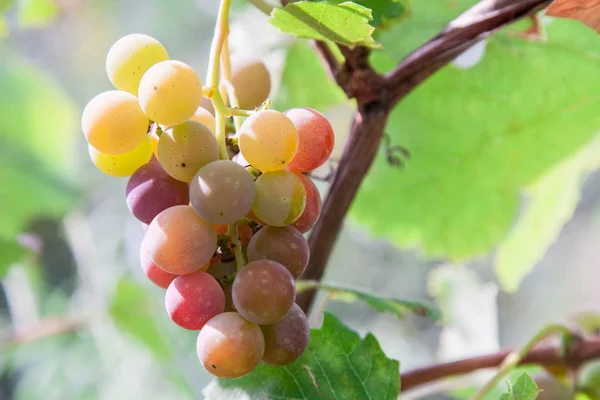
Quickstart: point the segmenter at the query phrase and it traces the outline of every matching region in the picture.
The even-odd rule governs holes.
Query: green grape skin
[[[189,205],[172,206],[158,214],[153,220],[147,230],[142,243],[152,261],[159,267],[165,271],[177,275],[182,275],[209,269],[210,261],[217,247],[217,236],[213,225],[201,219]]]
[[[255,189],[253,176],[245,168],[229,160],[219,160],[210,163],[201,168],[194,177],[190,185],[190,197],[192,206],[203,219],[214,224],[231,224],[243,218],[251,208],[255,197]]]
[[[125,177],[131,175],[140,167],[148,163],[152,155],[152,147],[150,138],[146,137],[135,149],[127,153],[117,155],[105,154],[97,150],[93,146],[88,145],[89,154],[92,161],[99,171],[107,175],[115,177]]]
[[[191,182],[197,172],[203,167],[209,163],[217,160],[219,156],[218,144],[214,135],[209,128],[199,122],[190,120],[175,126],[161,134],[158,144],[158,158],[164,170],[175,179],[186,182]]]
[[[264,351],[264,337],[259,326],[246,320],[239,314],[235,312],[224,312],[210,319],[201,330],[198,336],[196,346],[198,358],[208,372],[218,377],[225,378],[238,378],[251,372],[261,361]]]
[[[183,62],[172,60],[166,60],[154,65],[145,73],[140,81],[138,95],[142,109],[151,120],[160,124],[171,126],[181,124],[192,117],[200,105],[202,97],[202,83],[198,75],[193,68]]]
[[[305,314],[297,304],[294,304],[285,316],[280,320],[274,324],[260,326],[264,336],[265,342],[265,349],[262,361],[267,364],[279,366],[290,364],[299,358],[304,352],[308,345],[310,333],[309,323]]]
[[[303,273],[308,264],[310,256],[310,250],[306,238],[296,229],[291,226],[278,227],[272,226],[265,226],[256,233],[249,242],[247,250],[248,259],[250,262],[265,259],[275,261],[286,267],[296,280]]]
[[[138,89],[141,78],[148,69],[159,62],[168,60],[169,56],[163,45],[155,39],[149,36],[142,34],[130,34],[121,38],[114,43],[108,52],[106,63],[106,70],[110,81],[117,89],[129,92],[135,96],[138,96]]]
[[[214,116],[208,110],[201,106],[197,110],[194,114],[190,119],[199,122],[203,124],[209,128],[214,135],[216,131],[216,121]]]
[[[285,170],[266,172],[259,176],[255,181],[256,193],[252,210],[256,217],[265,224],[275,226],[283,226],[293,224],[302,214],[306,205],[306,189],[300,178],[292,172]]]
[[[294,303],[296,293],[294,279],[288,270],[279,263],[268,260],[260,260],[251,262],[238,272],[234,281],[232,289],[232,297],[235,308],[246,320],[262,325],[272,324],[284,317]]]
[[[240,129],[238,142],[243,158],[252,166],[264,172],[280,170],[292,161],[297,151],[299,144],[299,135],[292,121],[282,113],[272,110],[263,110],[253,114],[244,121]]]
[[[240,108],[251,110],[261,105],[268,97],[271,90],[271,80],[269,72],[265,64],[257,58],[238,53],[231,56],[232,75],[231,82],[238,100]]]
[[[144,139],[148,131],[149,121],[140,106],[136,97],[127,92],[116,90],[111,90],[100,94],[91,99],[84,109],[82,116],[82,129],[85,137],[89,144],[102,153],[114,155],[123,154],[133,151]]]

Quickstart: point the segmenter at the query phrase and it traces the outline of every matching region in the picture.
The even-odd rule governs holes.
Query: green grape
[[[252,371],[261,361],[264,351],[264,337],[259,326],[246,320],[236,312],[224,312],[210,319],[201,330],[197,339],[197,354],[199,359],[208,372],[218,377],[225,378],[238,378]]]
[[[310,333],[309,324],[305,314],[297,304],[293,304],[292,308],[288,312],[283,318],[274,324],[261,326],[265,341],[265,349],[262,361],[268,364],[280,366],[292,363],[302,355],[306,349],[308,344]]]
[[[164,61],[169,59],[169,55],[163,45],[155,39],[149,36],[141,34],[131,34],[121,38],[113,44],[108,53],[106,61],[106,68],[108,76],[111,82],[117,89],[126,91],[136,96],[138,95],[138,89],[141,78],[148,69],[159,62]]]
[[[100,93],[86,105],[82,115],[82,129],[88,143],[99,151],[106,154],[124,154],[134,150],[143,141],[147,134],[149,122],[139,105],[137,98],[131,94],[123,91],[114,90]]]
[[[232,75],[232,83],[240,108],[250,110],[255,108],[262,104],[268,98],[271,88],[270,74],[264,63],[260,60],[254,57],[240,54],[235,54],[231,57]]]
[[[196,111],[190,119],[199,122],[203,124],[209,128],[213,134],[216,132],[216,122],[214,116],[206,109],[201,106]]]
[[[295,126],[290,119],[283,114],[273,110],[264,110],[253,114],[245,120],[240,129],[239,136],[239,144],[240,150],[244,158],[254,167],[264,172],[279,170],[285,167],[294,157],[297,151],[299,144],[299,136]]]
[[[231,224],[243,218],[251,208],[255,197],[255,189],[253,176],[245,168],[229,160],[218,160],[210,163],[201,168],[194,177],[190,186],[190,197],[192,205],[200,217],[214,224]]]
[[[296,229],[291,226],[280,227],[270,226],[265,226],[256,233],[249,242],[247,252],[249,261],[254,261],[264,259],[275,261],[287,268],[295,279],[299,277],[304,271],[308,265],[310,254],[309,246],[304,236]]]
[[[116,177],[123,177],[132,175],[137,169],[146,164],[150,160],[152,153],[152,147],[150,138],[146,137],[134,150],[124,154],[113,155],[102,153],[97,150],[92,146],[88,145],[89,154],[92,161],[99,170],[105,174]]]
[[[217,236],[213,226],[200,218],[190,206],[181,205],[171,207],[161,212],[154,218],[145,234],[142,244],[153,262],[159,267],[165,271],[173,274],[180,275],[207,270],[217,246]]]
[[[158,145],[158,158],[162,166],[167,173],[179,181],[191,182],[195,174],[204,166],[209,163],[218,159],[218,146],[214,134],[204,125],[198,122],[190,120],[175,126],[164,132],[160,137]]]
[[[138,95],[142,109],[150,119],[160,124],[171,126],[180,124],[192,117],[200,105],[202,97],[202,83],[198,75],[191,66],[179,61],[167,60],[155,64],[145,73],[140,81]]]
[[[263,173],[255,182],[256,194],[252,210],[258,219],[268,225],[279,226],[283,226],[291,224],[297,220],[303,212],[306,204],[306,191],[301,179],[292,172],[285,170],[276,171]]]
[[[296,293],[294,279],[288,270],[279,263],[268,260],[252,261],[237,274],[232,287],[232,297],[235,308],[243,317],[252,322],[263,325],[272,324],[284,317],[294,303]]]

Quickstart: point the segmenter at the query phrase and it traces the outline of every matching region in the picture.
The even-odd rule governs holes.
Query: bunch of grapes
[[[187,64],[169,59],[167,52],[158,41],[146,35],[132,34],[119,39],[109,51],[106,65],[109,78],[117,90],[107,91],[93,98],[83,111],[82,124],[92,161],[100,171],[113,176],[130,176],[126,189],[126,202],[132,214],[147,227],[140,251],[141,265],[148,279],[165,290],[165,308],[173,322],[188,330],[200,330],[197,341],[197,356],[208,371],[219,377],[235,378],[250,373],[261,361],[273,365],[284,365],[293,362],[305,351],[310,335],[306,316],[295,303],[295,280],[303,273],[309,262],[309,247],[304,236],[316,222],[321,212],[321,199],[314,184],[304,173],[319,167],[330,157],[334,143],[333,130],[326,118],[315,110],[304,108],[291,109],[283,113],[268,109],[266,101],[271,87],[269,72],[261,61],[246,57],[233,57],[231,83],[233,94],[248,115],[237,132],[228,124],[227,152],[220,152],[215,133],[215,120],[198,74]],[[228,159],[219,159],[219,153],[228,155]]]

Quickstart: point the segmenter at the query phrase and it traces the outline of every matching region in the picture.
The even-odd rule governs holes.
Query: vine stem
[[[242,251],[241,243],[239,237],[237,233],[237,228],[238,224],[237,222],[229,225],[228,232],[229,237],[232,241],[235,259],[236,259],[236,271],[239,272],[246,265],[246,261]]]
[[[566,347],[569,347],[569,342],[572,337],[571,331],[565,326],[555,324],[547,326],[536,335],[520,350],[508,354],[500,366],[500,368],[496,375],[473,396],[470,400],[481,400],[502,381],[503,378],[511,372],[514,368],[518,366],[525,356],[531,352],[536,345],[549,336],[556,334],[560,334],[567,345]]]
[[[242,116],[247,116],[246,110],[240,110],[239,102],[232,83],[232,77],[231,60],[229,48],[229,40],[226,38],[223,43],[221,62],[222,79],[221,84],[224,87],[230,108],[230,113],[233,117],[236,134],[238,133],[241,127],[242,121]],[[240,114],[236,111],[241,111],[245,114]]]

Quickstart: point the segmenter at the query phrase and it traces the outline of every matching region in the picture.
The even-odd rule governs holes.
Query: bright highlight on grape
[[[101,93],[89,102],[82,115],[82,127],[92,162],[104,174],[119,177],[129,176],[125,192],[126,203],[133,216],[147,227],[140,248],[140,265],[148,280],[165,291],[165,309],[172,321],[184,329],[199,330],[196,349],[199,360],[208,371],[217,377],[236,378],[250,373],[260,362],[280,366],[295,362],[307,349],[310,333],[306,315],[295,303],[295,282],[309,266],[310,248],[304,235],[317,223],[321,212],[321,199],[316,186],[306,174],[327,162],[333,147],[333,130],[325,117],[313,109],[297,108],[283,112],[267,109],[271,83],[268,69],[260,59],[238,55],[232,57],[232,84],[241,109],[235,113],[247,115],[239,130],[230,118],[234,110],[207,89],[210,100],[203,96],[202,82],[195,71],[184,62],[171,60],[160,42],[146,35],[132,34],[118,40],[109,50],[106,67],[109,79],[117,89]]]

